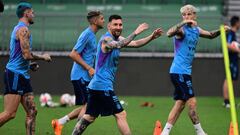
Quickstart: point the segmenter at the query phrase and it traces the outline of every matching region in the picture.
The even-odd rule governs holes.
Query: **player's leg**
[[[77,123],[74,128],[73,133],[72,131],[72,135],[81,135],[90,124],[93,123],[96,118],[97,117],[92,116],[88,114],[84,114],[81,118]]]
[[[94,122],[94,121],[98,116],[99,115],[101,110],[102,110],[102,101],[99,99],[102,97],[102,93],[98,91],[96,91],[90,90],[88,96],[89,94],[89,98],[86,105],[86,109],[85,113],[80,119],[75,126],[73,131],[72,134],[73,135],[78,135],[82,134],[89,125]]]
[[[195,97],[190,98],[187,102],[188,110],[189,108],[188,114],[191,120],[194,125],[194,127],[196,131],[197,135],[204,135],[206,134],[203,130],[200,123],[198,115],[196,110],[197,106],[197,102]]]
[[[131,135],[131,133],[127,120],[127,115],[126,111],[123,111],[114,115],[118,126],[118,128],[120,131],[122,135]]]
[[[26,112],[26,118],[25,122],[26,132],[27,135],[34,135],[35,133],[36,118],[37,112],[36,106],[34,101],[34,97],[32,92],[31,92],[24,94],[22,97],[21,102]]]
[[[18,107],[20,102],[21,97],[20,95],[12,94],[8,94],[4,95],[4,111],[0,113],[0,127],[4,125],[5,123],[11,119],[15,118],[15,117],[17,110]]]
[[[229,97],[228,92],[228,88],[227,81],[225,78],[223,85],[223,91],[224,105],[227,109],[228,108],[230,107]]]
[[[86,82],[82,79],[78,80],[73,80],[72,83],[74,88],[74,92],[76,97],[75,105],[81,105],[81,106],[75,109],[66,115],[59,119],[52,120],[52,126],[54,130],[55,135],[61,135],[62,129],[64,124],[65,124],[69,121],[77,118],[81,119],[79,118],[85,113],[86,107],[87,106],[83,106],[86,104],[86,96],[87,86],[89,82]]]
[[[17,74],[7,69],[6,69],[4,73],[4,83],[5,87],[4,98],[4,110],[1,114],[0,112],[0,126],[1,126],[7,122],[9,120],[14,118],[16,114],[17,110],[18,107],[21,99],[22,90],[18,90],[22,88],[20,88],[19,78],[19,74]]]
[[[175,104],[169,114],[167,122],[161,134],[162,135],[169,135],[171,130],[171,129],[176,122],[179,117],[185,106],[185,101],[181,100],[177,100],[175,103]]]

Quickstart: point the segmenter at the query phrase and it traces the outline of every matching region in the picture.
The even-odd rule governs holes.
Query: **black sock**
[[[92,123],[83,118],[81,118],[77,123],[72,134],[73,135],[81,135],[88,126],[88,125]]]
[[[230,104],[229,99],[224,99],[224,103],[227,104],[229,104],[229,102]]]

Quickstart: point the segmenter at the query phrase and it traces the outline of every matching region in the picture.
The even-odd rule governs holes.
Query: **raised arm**
[[[200,33],[200,37],[211,39],[218,37],[220,34],[220,29],[211,31],[207,31],[200,28],[199,27]],[[225,31],[226,31],[230,30],[230,27],[228,26],[224,26]]]
[[[30,37],[30,33],[28,29],[29,28],[23,27],[18,30],[16,35],[19,40],[20,40],[20,44],[22,53],[24,59],[29,60],[40,60],[51,61],[51,58],[49,54],[45,54],[41,55],[33,54],[30,49],[30,40],[29,42]]]
[[[176,35],[176,36],[180,38],[184,36],[184,31],[183,33],[182,27],[186,24],[192,25],[195,26],[197,25],[197,22],[193,20],[185,20],[173,26],[167,31],[167,35],[168,37],[172,37]]]
[[[138,48],[143,46],[147,44],[151,41],[159,37],[163,34],[163,30],[161,28],[157,28],[159,29],[154,30],[152,34],[144,38],[134,41],[130,42],[126,47],[133,48]]]
[[[104,52],[107,52],[111,50],[112,49],[117,48],[121,48],[127,45],[138,35],[147,29],[148,29],[148,24],[144,23],[142,24],[140,24],[135,31],[126,38],[122,40],[118,41],[114,41],[112,38],[108,37],[105,38],[102,44],[102,48]]]

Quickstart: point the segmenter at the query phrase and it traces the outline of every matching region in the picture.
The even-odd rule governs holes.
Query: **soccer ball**
[[[231,46],[237,49],[240,49],[240,46],[238,42],[234,41],[232,43],[231,41]]]
[[[47,106],[48,103],[52,102],[52,98],[50,94],[48,93],[44,93],[40,95],[39,100],[41,104],[42,107]]]
[[[65,105],[71,106],[75,105],[75,98],[77,98],[73,95],[72,97],[70,94],[66,93],[64,94],[60,97],[60,102],[61,106],[67,106]]]

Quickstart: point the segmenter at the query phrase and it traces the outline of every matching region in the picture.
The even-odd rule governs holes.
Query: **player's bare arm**
[[[92,77],[93,76],[95,72],[94,68],[88,65],[82,58],[77,51],[73,49],[69,55],[70,58],[80,65],[86,70],[87,70],[90,76]]]
[[[121,48],[128,45],[135,37],[147,29],[148,29],[148,25],[149,24],[143,23],[139,25],[136,30],[132,33],[126,38],[122,40],[118,41],[114,41],[112,38],[108,37],[106,37],[103,41],[103,46],[102,44],[103,50],[104,52],[108,52],[112,49],[117,48]]]
[[[131,48],[138,48],[143,46],[147,44],[153,40],[158,38],[159,37],[164,33],[162,29],[163,28],[156,28],[158,29],[154,30],[152,34],[146,37],[135,41],[135,40],[129,43],[126,47]]]
[[[220,29],[211,31],[207,31],[200,28],[199,27],[200,33],[200,37],[211,39],[218,37],[220,34]],[[228,26],[224,26],[225,31],[226,31],[230,30],[230,27]]]
[[[23,27],[19,29],[17,33],[17,37],[20,41],[20,44],[22,52],[23,58],[29,60],[40,60],[51,61],[51,58],[49,54],[45,54],[41,55],[33,54],[30,49],[30,40],[29,42],[30,37],[30,33],[28,29],[29,28]]]
[[[196,26],[197,24],[197,22],[193,20],[185,20],[173,26],[167,31],[167,35],[168,37],[172,37],[176,35],[178,38],[182,38],[184,35],[184,31],[183,33],[182,27],[186,24],[193,25],[191,26]]]

